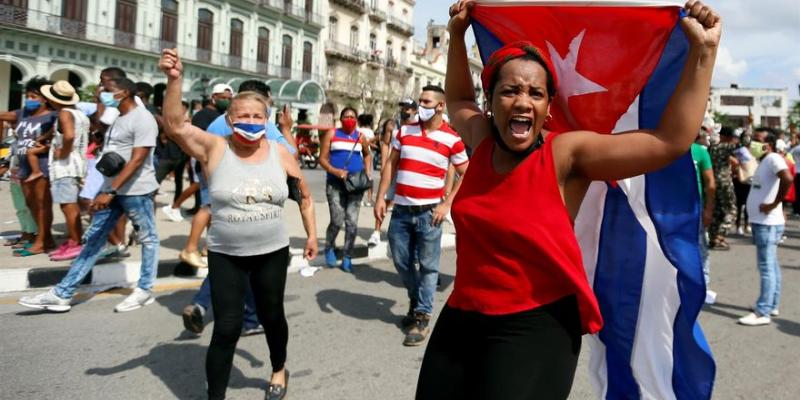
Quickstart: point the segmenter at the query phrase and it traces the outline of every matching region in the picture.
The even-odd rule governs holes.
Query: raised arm
[[[718,15],[700,1],[690,0],[685,7],[689,15],[680,22],[690,44],[687,59],[678,84],[663,113],[663,117],[655,131],[641,130],[612,135],[601,135],[572,132],[560,136],[553,142],[556,154],[563,155],[558,158],[559,169],[569,175],[592,180],[616,180],[635,176],[662,168],[686,153],[694,140],[701,125],[706,107],[714,64],[721,33],[721,21]]]
[[[163,127],[167,137],[175,142],[190,156],[204,164],[208,164],[209,156],[215,147],[224,146],[224,139],[210,134],[194,126],[186,120],[181,102],[182,98],[183,68],[176,49],[164,49],[162,57],[159,63],[159,67],[168,78],[166,91],[163,106]]]
[[[450,34],[445,85],[447,110],[451,120],[451,124],[460,135],[467,146],[474,148],[488,135],[488,121],[481,111],[476,102],[464,35],[469,25],[469,14],[475,4],[475,0],[465,0],[451,6],[450,11],[451,18],[448,27]]]

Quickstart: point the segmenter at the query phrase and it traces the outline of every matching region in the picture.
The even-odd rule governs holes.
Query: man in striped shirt
[[[382,173],[381,182],[374,211],[376,219],[382,223],[386,212],[385,195],[395,175],[397,180],[393,211],[388,232],[388,238],[394,264],[407,289],[410,302],[408,314],[403,318],[402,327],[408,330],[403,345],[414,346],[422,344],[429,332],[428,326],[433,308],[433,300],[438,276],[442,234],[441,223],[449,211],[460,184],[460,179],[449,194],[445,194],[446,174],[451,163],[461,177],[468,167],[468,158],[465,147],[460,137],[443,119],[445,107],[445,93],[441,87],[431,85],[424,87],[419,99],[418,122],[402,126],[398,133],[392,138],[391,153]],[[419,270],[415,270],[415,259],[419,264]]]

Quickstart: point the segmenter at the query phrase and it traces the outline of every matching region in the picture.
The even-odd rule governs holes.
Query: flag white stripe
[[[631,367],[635,378],[639,386],[642,399],[656,399],[671,400],[676,398],[672,385],[673,365],[672,349],[674,336],[673,329],[675,319],[680,303],[677,285],[677,270],[665,256],[658,240],[655,226],[647,210],[645,199],[645,177],[641,175],[627,180],[620,186],[625,193],[634,214],[646,233],[647,247],[638,318],[631,356]]]

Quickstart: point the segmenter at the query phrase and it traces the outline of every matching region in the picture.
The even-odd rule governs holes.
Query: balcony
[[[414,35],[414,27],[394,15],[390,14],[387,19],[387,27],[396,31],[404,34],[410,37]]]
[[[260,1],[259,5],[263,7],[268,7],[276,10],[283,11],[284,9],[284,4],[282,0],[260,0]]]
[[[367,8],[364,0],[330,0],[331,3],[336,4],[356,12],[362,14],[367,13]]]
[[[281,67],[259,62],[255,59],[233,56],[227,53],[216,52],[211,49],[204,49],[182,43],[177,43],[163,40],[159,37],[144,35],[117,30],[112,27],[65,19],[57,15],[0,4],[0,27],[10,29],[19,29],[57,37],[64,40],[79,40],[82,44],[108,46],[121,50],[127,49],[135,52],[146,53],[154,58],[159,57],[163,48],[177,48],[182,59],[189,63],[207,64],[225,69],[275,77],[282,77],[300,79],[302,74],[300,70],[282,69]],[[356,57],[366,58],[355,51]]]
[[[314,12],[306,10],[304,14],[306,24],[314,25],[320,28],[324,27],[324,20],[322,15]]]
[[[360,50],[356,47],[336,42],[327,42],[325,51],[328,56],[338,58],[347,61],[357,63],[362,63],[366,61],[369,56],[367,52]]]
[[[390,73],[399,76],[403,77],[410,76],[413,71],[411,67],[405,63],[405,59],[403,62],[399,62],[396,58],[392,57],[388,57],[386,61],[386,70]]]
[[[370,6],[369,9],[369,17],[372,21],[377,22],[385,22],[387,19],[387,13],[377,8]]]

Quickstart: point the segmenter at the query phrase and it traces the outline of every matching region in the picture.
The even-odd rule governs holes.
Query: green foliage
[[[712,117],[715,123],[717,123],[723,126],[729,126],[730,121],[728,116],[727,114],[716,111],[714,111]]]
[[[79,90],[79,94],[81,101],[87,102],[91,102],[95,101],[95,95],[97,88],[97,84],[90,84],[92,85],[87,85],[80,89]]]

